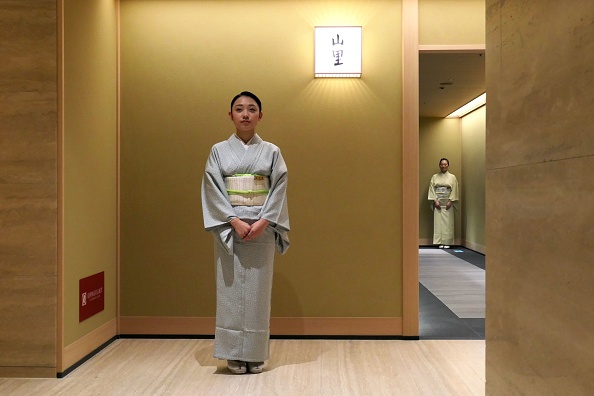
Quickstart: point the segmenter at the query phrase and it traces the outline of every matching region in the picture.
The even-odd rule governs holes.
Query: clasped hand
[[[435,208],[439,210],[442,208],[440,202],[437,200],[435,200],[434,203]],[[446,205],[446,210],[449,210],[451,208],[452,204],[451,200],[450,202],[449,200]]]
[[[250,224],[238,218],[235,218],[229,222],[233,227],[236,233],[241,237],[243,241],[247,242],[259,237],[264,231],[269,224],[269,221],[264,219],[260,219],[250,225]]]

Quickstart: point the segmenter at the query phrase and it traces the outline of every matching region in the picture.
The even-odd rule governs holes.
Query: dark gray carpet
[[[485,340],[485,319],[461,319],[457,316],[444,304],[426,288],[421,284],[419,284],[419,327],[420,339],[428,339]],[[480,268],[485,269],[485,256],[479,253],[460,247],[453,247],[450,249],[446,249],[447,252]]]

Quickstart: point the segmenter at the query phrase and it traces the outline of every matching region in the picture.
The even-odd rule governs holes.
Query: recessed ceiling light
[[[460,118],[482,106],[486,104],[486,93],[483,94],[474,99],[453,112],[445,118]]]

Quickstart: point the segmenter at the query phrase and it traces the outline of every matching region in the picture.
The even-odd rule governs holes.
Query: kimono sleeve
[[[288,249],[289,245],[288,231],[290,230],[287,197],[288,174],[287,167],[280,151],[277,147],[273,156],[270,178],[270,187],[268,196],[259,217],[268,220],[276,233],[276,242],[278,250],[282,254]]]
[[[434,180],[435,176],[432,176],[432,177],[430,181],[428,193],[428,200],[434,201],[437,197],[435,191],[435,184]]]
[[[236,216],[233,208],[230,203],[221,169],[218,152],[215,145],[212,149],[206,164],[205,171],[202,179],[201,192],[203,214],[204,226],[208,232],[215,228],[226,224]]]
[[[455,202],[459,200],[459,189],[457,179],[454,175],[451,175],[451,182],[450,180],[451,185],[451,189],[450,198],[449,196],[450,201]]]

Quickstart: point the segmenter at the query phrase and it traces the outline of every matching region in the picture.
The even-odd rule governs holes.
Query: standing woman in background
[[[442,248],[449,248],[449,245],[454,245],[454,210],[450,210],[459,199],[458,192],[458,183],[456,177],[448,171],[449,167],[449,159],[443,158],[439,161],[440,173],[434,174],[431,179],[429,187],[428,200],[432,202],[432,207],[434,214],[434,226],[433,243]]]
[[[202,183],[202,204],[205,229],[213,233],[215,245],[216,285],[216,320],[214,357],[227,360],[227,369],[236,374],[262,372],[265,360],[269,359],[270,318],[273,263],[276,247],[282,255],[289,246],[289,222],[286,192],[288,178],[287,169],[279,148],[273,144],[262,140],[256,133],[256,126],[263,116],[261,100],[251,92],[244,91],[232,98],[229,116],[237,131],[226,140],[214,145],[207,161]]]

